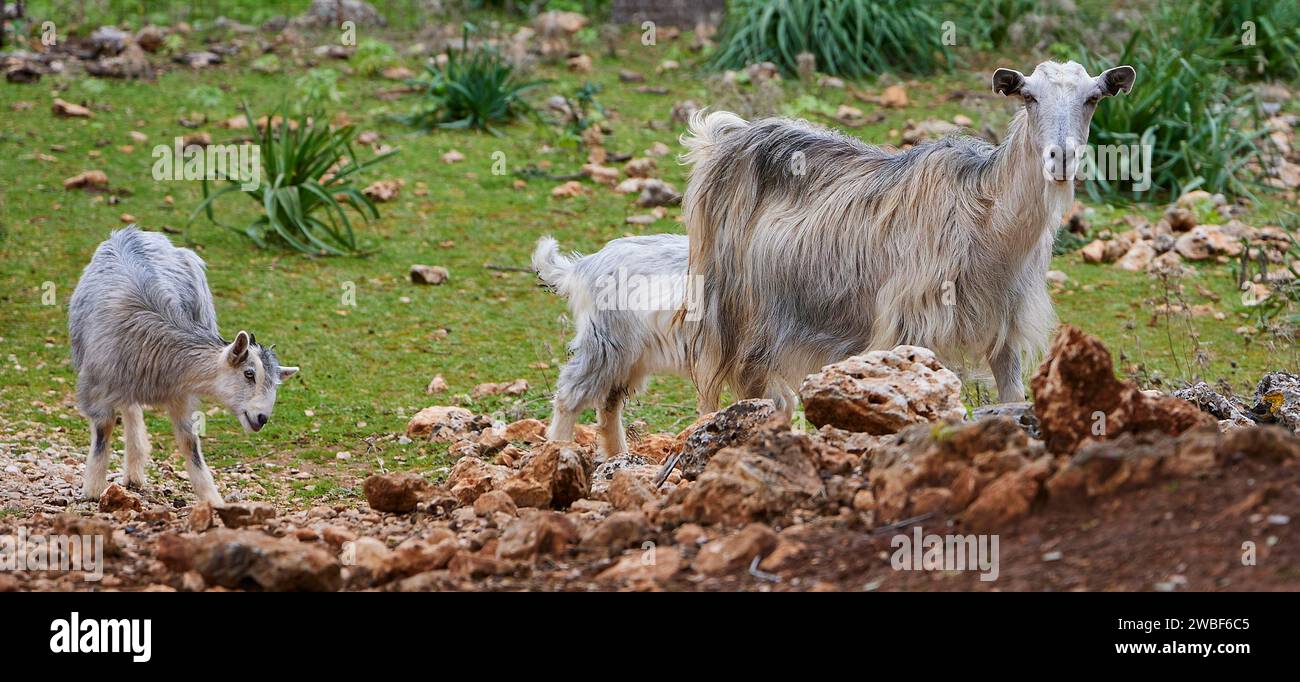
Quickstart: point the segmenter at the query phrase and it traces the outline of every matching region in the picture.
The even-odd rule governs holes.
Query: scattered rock
[[[363,189],[362,193],[373,201],[381,203],[387,202],[397,198],[405,181],[389,179],[375,181]]]
[[[763,557],[772,551],[778,543],[777,534],[767,525],[760,523],[752,523],[732,535],[706,543],[700,550],[692,565],[695,570],[706,575],[717,575],[733,572],[749,566],[756,557]]]
[[[419,502],[428,495],[430,487],[427,481],[416,473],[400,473],[378,474],[369,477],[364,481],[363,489],[370,507],[376,511],[402,513],[408,513],[415,510]]]
[[[580,546],[585,549],[601,551],[610,556],[616,556],[626,549],[640,546],[649,536],[650,528],[644,514],[638,511],[617,511],[610,515],[582,538]]]
[[[947,420],[961,420],[966,414],[960,399],[961,383],[955,374],[941,365],[930,350],[913,346],[899,346],[891,351],[874,351],[826,366],[823,371],[807,376],[800,390],[807,419],[819,427],[828,424],[851,431],[878,434],[894,433],[911,424]]]
[[[52,109],[56,116],[72,118],[89,118],[93,117],[93,113],[86,107],[68,102],[58,98],[53,101]]]
[[[785,513],[826,494],[817,470],[818,450],[826,446],[816,443],[806,435],[781,428],[775,428],[755,435],[745,445],[723,449],[713,456],[698,479],[691,485],[680,488],[670,495],[667,507],[661,512],[666,518],[707,524],[716,523],[741,524]]]
[[[103,512],[115,512],[121,510],[129,510],[140,511],[142,507],[141,499],[115,483],[111,483],[104,491],[99,498],[99,510]]]
[[[224,526],[231,529],[261,524],[276,517],[276,510],[273,505],[261,503],[227,503],[215,507],[215,510],[220,517]]]
[[[1048,359],[1042,364],[1031,380],[1037,414],[1045,441],[1050,451],[1057,453],[1070,453],[1087,440],[1108,440],[1126,432],[1158,431],[1171,435],[1177,435],[1197,425],[1214,421],[1187,401],[1167,396],[1155,398],[1144,395],[1132,382],[1121,382],[1115,376],[1110,353],[1099,340],[1067,324],[1061,328],[1052,345]]]
[[[761,399],[748,399],[739,401],[719,411],[702,417],[682,432],[683,447],[679,456],[683,478],[694,480],[701,474],[712,456],[723,448],[742,444],[761,429],[778,414],[771,400]],[[671,469],[674,463],[671,459],[665,468]]]
[[[286,538],[276,538],[257,531],[216,529],[202,535],[194,544],[189,563],[201,574],[207,583],[233,589],[259,589],[269,591],[337,591],[342,587],[340,566],[333,556],[317,546]]]
[[[433,285],[440,285],[447,281],[450,275],[447,268],[440,266],[433,266],[418,264],[411,266],[409,275],[412,282],[416,284]]]
[[[566,508],[574,501],[587,497],[589,490],[589,453],[583,448],[574,443],[549,441],[526,457],[518,474],[505,482],[501,489],[509,495],[519,507],[545,507]]]
[[[108,188],[108,177],[103,171],[95,170],[90,170],[71,177],[64,180],[64,186],[65,190],[76,189],[89,189],[102,190]]]
[[[640,194],[636,202],[637,207],[651,207],[677,205],[681,203],[681,196],[670,184],[655,178],[645,178],[642,183]]]
[[[436,442],[455,442],[464,439],[471,434],[472,428],[475,424],[475,416],[467,409],[455,406],[433,406],[420,410],[408,423],[406,434],[412,438],[424,438]]]
[[[556,555],[563,553],[570,547],[578,542],[579,536],[576,526],[564,515],[557,512],[537,510],[527,510],[503,530],[497,549],[497,557],[504,559],[526,559],[545,554]]]
[[[888,108],[905,108],[909,106],[910,102],[905,88],[901,85],[896,84],[888,87],[883,90],[879,99],[881,106]]]

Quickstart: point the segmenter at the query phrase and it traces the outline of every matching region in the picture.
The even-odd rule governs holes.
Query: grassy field
[[[257,484],[242,488],[249,497],[357,498],[356,481],[381,467],[435,472],[449,463],[444,447],[417,442],[400,446],[394,437],[420,407],[452,401],[478,383],[526,378],[532,387],[523,398],[488,398],[466,406],[505,420],[549,415],[547,399],[568,338],[563,301],[539,287],[533,274],[485,266],[525,267],[536,238],[553,233],[564,247],[589,252],[620,235],[683,231],[676,207],[653,226],[629,225],[624,219],[644,211],[598,185],[582,198],[556,199],[549,194],[558,181],[532,178],[516,189],[517,170],[548,160],[552,174],[574,173],[584,160],[576,149],[564,146],[557,127],[528,122],[506,127],[501,135],[456,131],[419,132],[391,119],[411,107],[413,97],[383,98],[394,82],[343,75],[341,101],[332,107],[401,153],[367,172],[362,182],[401,178],[406,184],[397,200],[380,205],[382,219],[360,229],[375,253],[361,258],[311,258],[287,251],[265,250],[200,217],[188,227],[191,244],[207,262],[223,335],[246,328],[303,371],[284,385],[272,423],[258,436],[244,435],[233,416],[213,411],[204,447],[222,488],[232,485],[220,470],[251,462]],[[0,354],[0,406],[13,421],[29,420],[67,431],[79,444],[88,441],[85,423],[75,410],[66,323],[66,302],[95,246],[129,214],[146,230],[183,229],[202,192],[197,182],[155,182],[151,147],[192,132],[177,121],[203,113],[214,142],[232,141],[245,133],[214,125],[236,114],[242,100],[261,113],[295,97],[292,81],[306,69],[286,58],[283,74],[260,74],[246,67],[253,57],[243,54],[225,65],[196,72],[174,68],[152,82],[98,81],[80,77],[47,77],[36,85],[0,85]],[[1168,388],[1196,376],[1246,389],[1265,371],[1298,366],[1293,348],[1235,332],[1252,324],[1224,266],[1209,266],[1184,282],[1182,294],[1167,295],[1165,282],[1067,256],[1055,259],[1070,281],[1053,289],[1060,318],[1106,340],[1122,369]],[[686,50],[687,38],[643,47],[632,32],[617,60],[590,46],[596,69],[584,77],[559,66],[542,66],[536,76],[550,80],[532,99],[573,92],[585,79],[599,84],[613,133],[605,142],[610,151],[640,156],[655,141],[680,151],[669,109],[681,99],[713,104],[715,92]],[[851,132],[871,142],[894,143],[907,121],[963,115],[1001,131],[1013,103],[991,96],[966,109],[948,93],[987,91],[988,65],[970,65],[941,77],[906,83],[912,105]],[[677,430],[694,418],[693,392],[683,381],[660,379],[626,410],[628,421],[644,420],[650,430]],[[846,103],[874,112],[845,91],[787,82],[787,112],[832,123],[817,112]],[[105,171],[118,198],[63,189],[62,180],[91,168]],[[255,203],[235,194],[217,205],[221,222],[240,226],[256,216]],[[413,262],[446,266],[452,279],[437,287],[412,285],[406,275]],[[1094,207],[1093,229],[1105,228],[1128,211],[1157,217],[1164,206]],[[1213,304],[1226,318],[1159,314],[1166,300]],[[90,104],[92,119],[59,119],[49,113],[53,97]],[[618,79],[619,68],[639,71],[670,94],[643,94]],[[168,428],[160,417],[150,417],[157,461],[172,449]],[[658,160],[663,179],[683,189],[684,170],[671,155]],[[314,479],[301,481],[270,476],[265,461],[312,472]],[[427,396],[423,389],[435,373],[445,376],[453,395]],[[1268,198],[1256,209],[1260,225],[1287,207]],[[504,152],[510,174],[492,174],[495,153]],[[658,74],[655,67],[668,58],[681,61],[683,68]],[[448,165],[440,157],[453,149],[466,160]],[[854,85],[874,94],[883,82]],[[149,136],[144,143],[132,141],[131,130]],[[347,291],[355,290],[355,307],[344,303]]]

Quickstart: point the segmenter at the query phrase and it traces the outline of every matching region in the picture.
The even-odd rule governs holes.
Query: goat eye
[[[256,381],[255,380],[256,375],[254,369],[246,369],[244,372],[244,377],[250,382]]]
[[[1026,105],[1032,104],[1036,103],[1036,99],[1031,95],[1027,94],[1023,94],[1023,99]]]

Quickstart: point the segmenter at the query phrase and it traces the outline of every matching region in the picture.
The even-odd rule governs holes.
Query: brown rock
[[[655,547],[644,550],[631,550],[623,554],[619,561],[598,575],[597,579],[604,582],[637,584],[646,583],[657,585],[668,581],[681,570],[683,563],[680,551],[674,547]]]
[[[289,538],[276,538],[257,531],[216,529],[202,535],[195,545],[192,560],[193,567],[200,572],[207,583],[233,589],[259,589],[269,591],[337,591],[342,585],[339,563],[328,552],[313,544],[305,544]]]
[[[208,502],[204,501],[196,504],[192,507],[187,521],[189,529],[193,532],[200,533],[205,531],[214,526],[214,510],[212,505]]]
[[[99,510],[103,512],[115,512],[121,510],[130,510],[139,511],[143,508],[140,499],[114,482],[108,486],[99,498]]]
[[[536,444],[545,441],[546,426],[545,422],[535,419],[524,419],[507,425],[505,433],[506,440],[519,441],[530,444]]]
[[[765,556],[778,545],[778,535],[767,525],[760,523],[752,523],[732,535],[705,544],[700,550],[692,565],[695,570],[706,575],[718,575],[731,572],[748,567],[755,557]]]
[[[807,419],[818,427],[828,424],[851,431],[878,434],[894,433],[911,424],[947,420],[961,420],[966,414],[960,399],[961,383],[955,374],[941,365],[930,350],[913,346],[899,346],[891,351],[873,351],[824,367],[823,371],[807,376],[800,390]]]
[[[448,280],[450,276],[448,268],[440,266],[432,266],[419,264],[411,265],[409,276],[412,282],[416,284],[431,285],[438,285],[442,284]]]
[[[777,428],[754,435],[744,446],[725,448],[714,456],[696,482],[672,492],[668,501],[674,515],[682,521],[693,521],[706,524],[717,523],[739,524],[783,513],[823,495],[825,491],[816,468],[818,444],[806,435]]]
[[[443,569],[460,550],[460,544],[453,538],[431,543],[418,539],[409,539],[401,544],[389,554],[385,562],[384,580],[388,581],[418,574],[424,572]]]
[[[507,467],[487,463],[475,456],[467,456],[458,460],[449,474],[446,482],[451,494],[462,505],[471,505],[483,494],[501,486],[512,477],[513,471]]]
[[[1179,206],[1168,207],[1164,214],[1164,218],[1172,230],[1176,232],[1186,232],[1197,226],[1197,220],[1195,214],[1187,208]]]
[[[589,489],[589,452],[572,442],[548,442],[526,458],[518,474],[502,487],[520,507],[544,507],[567,508],[572,502],[587,496]]]
[[[411,473],[374,474],[364,481],[363,488],[369,506],[377,511],[403,513],[414,511],[418,503],[427,496],[430,487],[427,481],[417,474]]]
[[[758,399],[748,399],[739,401],[717,412],[702,417],[691,426],[683,444],[680,459],[683,479],[693,480],[700,475],[714,454],[724,448],[743,444],[777,415],[772,400]]]
[[[57,98],[53,101],[52,109],[54,114],[60,117],[83,118],[88,118],[93,117],[93,113],[87,108],[83,106],[67,102],[61,99]]]
[[[434,442],[444,442],[451,443],[468,438],[471,434],[475,419],[474,415],[469,410],[455,406],[431,406],[421,410],[408,422],[407,436],[413,438],[426,438]]]
[[[1154,397],[1146,396],[1131,382],[1121,382],[1115,377],[1110,354],[1100,341],[1067,324],[1062,327],[1052,345],[1048,359],[1041,365],[1031,381],[1040,428],[1049,450],[1056,453],[1071,453],[1084,441],[1110,439],[1126,432],[1157,431],[1176,436],[1197,424],[1214,423],[1214,419],[1189,402],[1168,396]]]
[[[276,509],[272,505],[260,503],[228,503],[214,507],[226,528],[239,528],[259,524],[276,517]]]
[[[528,510],[503,530],[497,549],[497,557],[507,559],[524,559],[534,557],[540,554],[560,554],[579,541],[579,535],[576,526],[563,514],[551,511]]]
[[[626,548],[638,546],[649,537],[650,529],[644,514],[633,511],[619,511],[610,515],[582,538],[581,547],[604,552],[610,556],[618,555]]]
[[[496,513],[504,513],[515,517],[518,512],[516,504],[509,494],[503,491],[496,490],[487,492],[481,495],[474,501],[473,506],[476,515],[483,516],[490,516]]]
[[[646,466],[619,470],[614,472],[603,498],[609,502],[616,510],[641,510],[646,504],[659,500],[659,494],[653,483],[657,470],[653,467]]]
[[[516,566],[513,562],[482,553],[474,553],[463,550],[453,556],[446,566],[452,577],[462,579],[479,580],[491,576],[511,575],[514,571]]]
[[[107,188],[109,183],[107,175],[103,171],[95,170],[89,170],[65,179],[63,185],[65,189],[103,189]]]

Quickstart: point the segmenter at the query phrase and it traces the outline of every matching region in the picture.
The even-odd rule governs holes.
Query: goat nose
[[[268,419],[267,415],[263,413],[259,413],[257,416],[257,421],[259,428],[263,426],[267,423]]]

